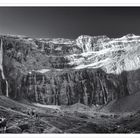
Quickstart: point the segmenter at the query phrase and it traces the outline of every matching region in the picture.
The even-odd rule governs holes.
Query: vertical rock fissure
[[[8,84],[8,80],[7,82],[6,78],[4,74],[3,65],[3,43],[1,38],[0,52],[0,68],[2,76],[2,78],[5,82],[6,87],[5,88],[7,98],[8,97],[9,97]]]

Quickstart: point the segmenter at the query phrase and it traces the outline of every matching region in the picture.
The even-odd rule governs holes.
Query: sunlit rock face
[[[40,38],[32,38],[24,36],[14,36],[8,35],[0,37],[3,42],[3,69],[5,78],[8,83],[8,93],[9,97],[15,99],[19,100],[26,99],[30,101],[45,104],[49,104],[68,105],[80,102],[87,105],[101,105],[106,104],[111,101],[137,92],[140,90],[140,80],[139,76],[140,58],[140,36],[130,34],[120,38],[109,38],[106,36],[91,36],[83,35],[74,40],[60,38],[56,39]]]
[[[83,36],[79,36],[76,40],[76,43],[78,47],[82,49],[82,52],[85,52],[98,51],[102,49],[103,49],[104,45],[103,47],[103,43],[107,41],[108,40],[110,39],[106,36],[97,36],[91,37],[93,36],[81,35]]]
[[[121,38],[114,39],[110,39],[106,37],[102,37],[103,39],[100,38],[95,41],[91,40],[94,38],[86,36],[82,36],[78,38],[79,46],[82,46],[83,53],[79,54],[75,54],[67,56],[70,61],[71,66],[72,65],[75,65],[75,69],[90,68],[99,68],[103,69],[106,73],[110,73],[119,74],[123,71],[127,71],[139,69],[140,65],[140,55],[139,57],[140,51],[140,46],[139,48],[140,42],[140,37],[132,34],[133,35],[128,35]],[[93,45],[92,41],[96,43]]]

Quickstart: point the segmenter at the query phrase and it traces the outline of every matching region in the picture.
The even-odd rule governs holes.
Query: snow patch
[[[62,106],[54,105],[46,105],[37,103],[33,103],[33,105],[40,107],[49,108],[57,110],[61,110],[60,107]]]
[[[51,70],[49,69],[40,69],[42,70],[38,70],[35,72],[44,73],[49,72]]]

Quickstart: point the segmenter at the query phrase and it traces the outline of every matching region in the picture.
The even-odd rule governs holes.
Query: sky
[[[140,36],[140,7],[0,7],[0,34],[26,35],[31,37],[54,38],[67,38],[74,39],[81,35],[89,35],[93,36],[102,35],[106,35],[111,38],[120,37],[127,34],[132,33]]]

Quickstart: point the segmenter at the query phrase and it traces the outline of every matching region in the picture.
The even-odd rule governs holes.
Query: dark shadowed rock
[[[29,122],[18,125],[19,128],[23,131],[29,129],[29,124],[27,123]]]
[[[66,105],[71,105],[79,102],[80,103],[87,105],[100,105],[105,104],[111,101],[112,100],[125,96],[129,94],[127,87],[126,82],[124,82],[124,79],[126,79],[126,75],[120,75],[106,74],[103,70],[99,69],[95,70],[91,69],[83,69],[81,70],[74,70],[54,71],[48,72],[43,74],[35,72],[34,72],[23,77],[21,85],[21,93],[20,93],[23,97],[28,99],[33,102],[38,102],[42,104]]]

